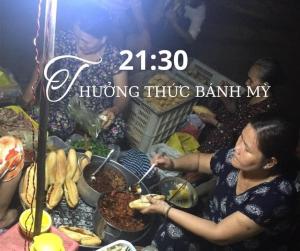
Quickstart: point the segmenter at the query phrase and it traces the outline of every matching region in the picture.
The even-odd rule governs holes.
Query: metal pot
[[[95,221],[94,231],[104,242],[105,243],[110,243],[120,239],[129,241],[130,242],[134,244],[139,244],[147,237],[152,236],[152,233],[154,233],[153,224],[156,216],[154,215],[145,215],[146,219],[145,227],[142,229],[134,231],[131,231],[123,230],[117,227],[108,221],[101,215],[100,210],[98,207],[95,212],[95,216],[94,223]],[[101,198],[102,200],[103,195],[100,195],[98,202],[100,205]]]
[[[148,224],[145,225],[144,229],[137,231],[131,232],[122,230],[114,226],[103,218],[98,209],[98,201],[102,199],[103,194],[95,190],[88,184],[86,180],[90,178],[89,174],[95,170],[104,160],[106,158],[97,156],[93,156],[91,163],[84,169],[83,174],[77,184],[80,196],[85,202],[91,206],[96,208],[95,212],[94,229],[95,233],[103,239],[104,243],[110,243],[117,240],[122,239],[129,241],[135,244],[138,243],[147,236],[151,236],[151,234],[156,230],[153,230],[153,223],[156,217],[157,216],[151,215],[147,215],[147,220]],[[106,165],[119,171],[123,174],[128,185],[136,183],[139,179],[136,175],[117,162],[110,160]],[[141,183],[142,190],[144,194],[150,193],[149,189],[145,185],[144,183]]]
[[[97,204],[99,197],[101,193],[92,188],[88,183],[87,180],[90,179],[92,172],[106,159],[103,157],[93,155],[91,163],[88,165],[86,167],[83,171],[83,173],[77,183],[78,191],[80,195],[81,198],[89,205],[93,207],[97,207]],[[130,184],[138,179],[135,175],[123,167],[123,166],[116,162],[112,160],[111,160],[104,166],[109,167],[115,169],[121,172],[124,176],[127,183]]]
[[[101,194],[101,193],[92,188],[87,182],[87,179],[91,178],[90,177],[90,173],[91,173],[103,162],[105,158],[103,157],[97,156],[93,156],[92,159],[91,163],[84,169],[83,174],[80,178],[77,184],[78,190],[81,198],[89,205],[96,208],[98,200]],[[120,164],[112,160],[111,160],[105,165],[117,170],[123,174],[125,178],[127,184],[133,184],[137,182],[138,181],[138,177],[133,173]],[[142,183],[141,182],[142,189],[144,193],[149,193],[149,191],[147,187]]]

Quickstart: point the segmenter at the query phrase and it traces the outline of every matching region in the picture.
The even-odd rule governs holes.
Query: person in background
[[[212,109],[216,116],[201,114],[198,116],[208,125],[202,132],[199,138],[200,148],[200,152],[213,152],[219,149],[230,147],[232,146],[244,127],[249,121],[253,117],[260,113],[276,111],[280,108],[278,104],[280,96],[276,89],[284,84],[284,75],[280,65],[274,58],[261,58],[254,62],[248,72],[248,78],[245,85],[253,91],[257,88],[266,85],[271,87],[265,96],[262,91],[260,96],[253,95],[250,97],[247,96],[247,92],[241,97],[234,98],[224,97],[217,101]]]
[[[21,171],[24,166],[24,153],[22,144],[20,140],[11,136],[4,136],[0,138],[0,234],[3,229],[8,227],[14,223],[17,219],[18,213],[16,209],[9,209],[12,199],[18,186],[21,175]]]
[[[145,16],[145,9],[143,8],[143,4],[144,0],[116,0],[112,1],[108,0],[90,0],[92,2],[96,2],[100,6],[106,9],[110,15],[112,20],[111,40],[113,44],[122,50],[130,50],[135,56],[140,50],[145,50],[147,54],[149,54],[152,46],[151,38],[149,30],[148,23]],[[131,61],[131,65],[133,65],[133,72],[139,71],[140,67],[140,60],[134,56]]]
[[[156,10],[150,13],[149,22],[152,29],[151,33],[153,38],[153,43],[155,43],[156,50],[166,49],[172,51],[173,53],[177,50],[184,50],[191,54],[192,52],[193,46],[201,31],[202,25],[206,16],[206,6],[204,1],[200,0],[186,0],[182,1],[158,1],[154,7]]]
[[[153,159],[160,168],[169,170],[196,171],[215,175],[217,179],[216,187],[206,209],[200,216],[194,215],[172,207],[166,201],[160,201],[150,198],[151,205],[141,210],[142,214],[155,213],[163,215],[170,220],[157,232],[153,242],[159,250],[230,250],[234,251],[259,250],[271,251],[282,250],[287,250],[293,226],[293,218],[296,200],[296,192],[294,184],[297,166],[294,165],[293,159],[298,137],[298,128],[280,117],[263,114],[250,121],[243,130],[236,143],[234,149],[220,150],[213,154],[196,153],[187,155],[176,159],[171,159],[165,156],[157,156]]]
[[[98,5],[89,4],[78,7],[75,22],[72,30],[59,33],[56,38],[55,49],[55,56],[64,55],[72,55],[90,61],[97,62],[102,58],[101,63],[90,65],[80,73],[72,87],[66,96],[58,102],[50,102],[49,113],[49,129],[50,133],[58,136],[63,139],[67,138],[74,132],[76,125],[75,121],[71,117],[67,110],[70,99],[75,96],[79,96],[81,87],[91,86],[102,87],[110,85],[119,88],[124,91],[127,84],[127,73],[119,69],[123,61],[118,49],[111,45],[108,40],[111,28],[111,21],[106,10],[100,8]],[[116,97],[110,93],[102,94],[101,97],[95,97],[92,92],[89,97],[80,97],[80,99],[89,111],[95,113],[95,116],[105,115],[107,119],[104,125],[104,129],[99,136],[105,143],[116,143],[125,137],[125,123],[122,117],[122,112],[128,101],[128,97],[123,95]],[[70,74],[69,80],[74,77],[79,68],[84,62],[72,59],[59,60],[55,67],[56,71],[62,69],[67,69]],[[23,97],[25,103],[29,103],[33,101],[32,85],[37,81],[37,69]],[[55,100],[62,96],[66,91],[70,83],[69,82],[52,94],[51,98]],[[61,74],[57,76],[62,84],[64,80],[65,76]],[[100,91],[95,91],[98,96]]]

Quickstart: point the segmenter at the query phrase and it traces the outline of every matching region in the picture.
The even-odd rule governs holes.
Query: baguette
[[[32,205],[35,205],[36,196],[37,178],[36,171],[37,167],[36,163],[32,163],[27,169],[24,176],[22,183],[22,189],[20,195],[22,200],[28,208],[29,207]]]
[[[76,169],[73,178],[72,176],[72,180],[76,183],[77,183],[81,176],[82,172],[80,166],[79,168],[79,164]]]
[[[147,194],[149,195],[141,195],[139,199],[132,201],[129,203],[129,207],[132,209],[138,209],[140,210],[150,206],[151,204],[148,198],[149,197],[151,197],[158,200],[165,200],[165,196],[163,195],[151,194]]]
[[[46,198],[46,205],[49,209],[53,209],[54,207],[58,205],[58,204],[61,200],[63,196],[63,190],[61,184],[54,184],[49,187]]]
[[[72,178],[72,179],[76,184],[80,178],[82,173],[84,169],[91,161],[92,156],[92,152],[90,151],[86,151],[83,156],[84,157],[80,158],[79,165],[78,165],[74,175]]]
[[[73,208],[78,204],[79,200],[78,190],[76,185],[74,181],[71,179],[69,179],[67,178],[64,184],[64,193],[67,203],[69,207]]]
[[[77,155],[75,150],[71,148],[68,153],[67,160],[67,171],[66,178],[71,179],[74,175],[76,171],[78,165],[77,162]]]
[[[56,152],[54,151],[52,151],[47,155],[45,167],[46,168],[45,175],[46,175],[45,180],[45,188],[47,191],[48,186],[49,186],[55,183],[56,164]]]
[[[204,106],[193,106],[192,109],[195,113],[199,115],[204,114],[206,114],[214,117],[216,116],[215,113],[214,114],[211,110]]]
[[[55,177],[55,183],[57,183],[63,185],[66,177],[67,171],[67,161],[65,153],[63,149],[59,149],[57,152],[57,163]]]
[[[90,151],[86,151],[84,154],[84,158],[82,160],[81,159],[80,166],[82,172],[86,166],[90,163],[92,156],[92,152]]]
[[[82,228],[76,227],[64,226],[60,226],[58,229],[65,234],[70,238],[76,241],[80,244],[82,245],[93,246],[97,246],[101,244],[101,242],[102,242],[100,238],[92,232]]]

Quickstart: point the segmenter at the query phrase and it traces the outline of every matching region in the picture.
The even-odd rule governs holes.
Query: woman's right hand
[[[152,165],[153,164],[155,163],[157,167],[159,167],[161,169],[170,170],[174,170],[174,161],[170,158],[165,155],[164,155],[159,154],[155,155],[151,161]]]

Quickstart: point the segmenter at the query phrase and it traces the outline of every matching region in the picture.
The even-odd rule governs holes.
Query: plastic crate
[[[152,145],[159,143],[165,142],[170,135],[174,133],[179,125],[186,121],[186,117],[192,111],[192,107],[196,102],[195,98],[192,94],[191,96],[186,98],[183,102],[167,110],[163,111],[159,111],[144,100],[140,97],[132,99],[131,106],[128,119],[128,126],[127,137],[131,146],[136,148],[146,153]],[[178,78],[173,74],[168,72],[164,74],[168,74],[177,84],[181,84],[189,87],[192,91],[194,87]]]
[[[203,63],[196,59],[191,59],[190,63],[185,71],[179,71],[174,69],[172,72],[178,77],[182,78],[183,80],[191,83],[194,85],[202,86],[206,89],[211,83],[214,87],[215,86],[219,85],[223,80],[231,85],[235,86],[239,85],[220,73],[216,71],[207,65]],[[243,92],[246,90],[242,87],[241,90]]]

